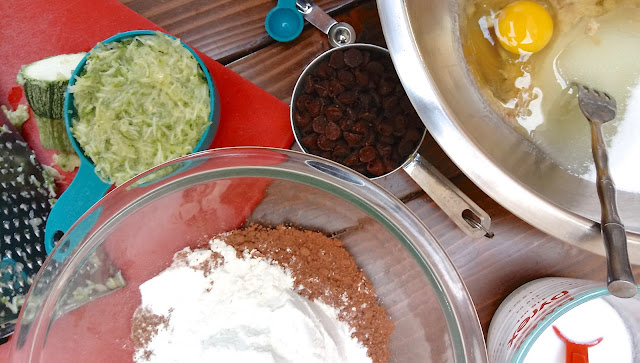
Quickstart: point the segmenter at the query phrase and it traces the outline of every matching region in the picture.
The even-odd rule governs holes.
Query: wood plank
[[[275,0],[222,0],[218,1],[202,0],[120,0],[127,6],[211,57],[225,64],[231,61],[274,42],[268,35],[264,28],[264,21],[269,10],[277,4]],[[317,0],[317,4],[330,13],[336,13],[362,1],[354,0]]]

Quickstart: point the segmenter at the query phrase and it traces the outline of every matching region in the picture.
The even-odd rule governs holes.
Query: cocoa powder
[[[335,238],[330,238],[320,233],[283,226],[271,228],[256,225],[252,225],[243,229],[234,231],[220,237],[229,245],[235,248],[240,257],[246,250],[256,257],[262,257],[274,261],[284,268],[290,269],[294,278],[294,287],[298,293],[312,300],[317,299],[339,310],[339,319],[349,324],[354,330],[353,336],[366,347],[373,362],[388,362],[389,356],[388,345],[394,326],[384,308],[379,305],[372,284],[359,268],[340,240]]]
[[[136,350],[138,349],[145,348],[147,345],[158,332],[161,329],[168,326],[170,317],[154,314],[150,309],[139,307],[135,311],[132,318],[131,336]],[[144,359],[148,360],[153,353],[152,351],[146,350],[144,352]]]

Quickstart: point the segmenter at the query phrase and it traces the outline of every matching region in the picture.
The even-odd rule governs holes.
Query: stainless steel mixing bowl
[[[447,154],[468,177],[488,195],[513,213],[532,225],[555,237],[601,255],[605,254],[600,231],[600,207],[594,183],[570,174],[559,167],[531,142],[508,126],[488,104],[478,89],[463,56],[458,19],[464,0],[377,0],[378,8],[386,41],[399,76],[411,100],[429,131]],[[628,232],[630,261],[640,264],[640,193],[618,192],[618,203],[620,214]]]

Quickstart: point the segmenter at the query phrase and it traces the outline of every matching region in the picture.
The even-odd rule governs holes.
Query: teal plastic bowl
[[[49,215],[45,229],[45,248],[48,254],[53,250],[56,241],[96,202],[105,195],[112,185],[101,180],[96,174],[94,165],[90,159],[85,155],[83,150],[74,137],[71,130],[72,122],[77,113],[74,103],[74,96],[67,87],[64,103],[64,119],[67,133],[73,147],[80,159],[80,166],[72,183],[56,202]],[[211,143],[218,128],[220,112],[219,97],[215,84],[205,64],[195,51],[182,41],[180,43],[194,56],[205,76],[209,87],[210,101],[209,126],[205,131],[192,152],[197,152],[206,149]],[[137,36],[161,34],[178,39],[168,34],[151,30],[137,30],[119,33],[99,43],[108,43],[117,42]],[[90,52],[81,61],[72,74],[68,86],[74,85],[77,77],[81,75]],[[71,250],[73,246],[67,246],[67,252]]]

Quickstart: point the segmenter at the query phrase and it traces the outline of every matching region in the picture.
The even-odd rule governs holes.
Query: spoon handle
[[[296,0],[296,5],[298,9],[303,15],[306,20],[327,35],[332,26],[338,22],[335,20],[325,12],[318,6],[310,0]]]
[[[601,207],[601,228],[608,261],[607,265],[608,275],[608,288],[612,295],[620,297],[634,297],[638,291],[629,262],[625,229],[618,214],[616,198],[616,190],[615,185],[610,175],[608,164],[608,158],[601,128],[602,123],[595,120],[590,120],[592,139],[592,151],[597,173],[596,185]]]

